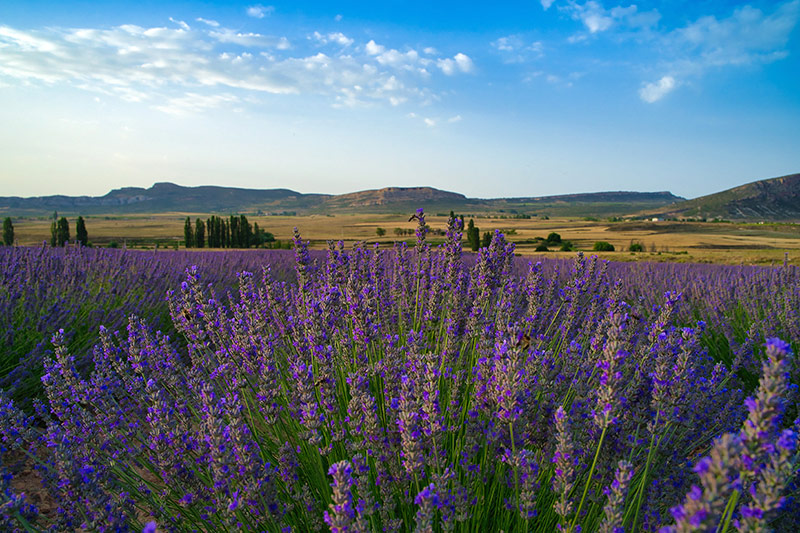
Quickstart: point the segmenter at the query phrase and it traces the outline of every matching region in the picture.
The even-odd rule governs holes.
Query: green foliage
[[[3,224],[3,241],[5,245],[10,246],[14,244],[14,228],[10,217],[5,217]]]
[[[193,232],[191,219],[188,216],[185,221],[184,230],[184,237],[185,247],[189,248],[193,247],[194,243],[194,232]]]
[[[644,246],[642,243],[638,242],[632,241],[629,246],[629,251],[632,252],[643,252],[644,250]]]
[[[560,251],[574,251],[574,244],[570,241],[563,241],[560,247]]]
[[[70,233],[68,220],[64,217],[62,217],[56,222],[54,221],[51,226],[51,246],[63,246],[70,241]]]
[[[83,217],[79,216],[76,223],[76,238],[77,242],[83,246],[87,246],[88,242],[88,234]]]
[[[378,237],[382,237],[386,235],[386,231],[385,229],[381,227],[377,227],[376,230],[376,234]]]
[[[487,248],[491,245],[492,237],[493,236],[492,232],[487,231],[483,233],[483,236],[481,240],[481,247],[486,248]]]
[[[112,240],[113,241],[110,241],[107,247],[115,249],[119,247],[118,243],[117,242]]]
[[[198,218],[195,224],[195,246],[198,248],[205,248],[205,224],[202,220]]]
[[[593,251],[598,251],[603,252],[614,251],[615,249],[613,245],[606,241],[596,241],[593,247]]]
[[[535,249],[536,252],[548,252],[549,250],[547,244],[544,242],[543,242],[539,244]]]
[[[467,241],[472,251],[475,252],[480,248],[480,235],[479,228],[474,224],[474,220],[470,218],[467,228]]]
[[[549,244],[560,244],[562,241],[561,235],[555,232],[551,232],[547,237],[546,239]]]

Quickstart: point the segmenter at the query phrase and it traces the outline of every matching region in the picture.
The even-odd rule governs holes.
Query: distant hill
[[[249,210],[255,206],[260,209],[294,210],[319,201],[327,195],[312,194],[308,195],[287,189],[248,189],[213,186],[183,187],[174,183],[155,183],[151,188],[127,187],[113,190],[101,197],[80,196],[76,197],[60,195],[28,198],[12,197],[0,197],[0,210],[12,213],[53,212],[92,214],[129,213],[191,212],[220,212]]]
[[[80,196],[74,197],[61,195],[29,198],[11,197],[0,197],[0,213],[17,215],[42,216],[57,211],[61,214],[133,214],[179,212],[194,213],[252,213],[271,214],[292,213],[301,214],[324,213],[410,213],[421,206],[429,213],[445,213],[451,210],[465,214],[491,213],[513,215],[527,215],[606,216],[630,214],[662,207],[684,199],[667,192],[606,192],[520,198],[479,199],[430,187],[392,187],[335,195],[301,193],[287,189],[249,189],[213,186],[186,187],[170,183],[157,183],[149,188],[129,187],[113,190],[101,197]]]
[[[681,202],[652,211],[653,215],[669,217],[687,218],[764,220],[779,221],[800,220],[800,173],[757,181],[712,194]]]

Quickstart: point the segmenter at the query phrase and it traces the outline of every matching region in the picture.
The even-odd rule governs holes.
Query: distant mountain
[[[466,214],[491,213],[513,215],[545,215],[600,216],[623,215],[661,207],[684,199],[667,192],[605,192],[521,198],[479,199],[430,187],[391,187],[337,195],[305,194],[287,189],[248,189],[213,186],[185,187],[171,183],[156,183],[151,188],[128,187],[114,190],[101,197],[80,196],[74,197],[60,195],[28,198],[12,197],[0,197],[0,213],[19,215],[50,215],[54,210],[62,214],[134,214],[175,212],[190,213],[258,213],[269,214],[292,213],[300,214],[323,213],[409,213],[422,206],[428,213],[445,213],[451,210]]]
[[[87,214],[189,212],[235,212],[257,210],[270,211],[292,211],[318,204],[329,195],[305,194],[287,189],[248,189],[214,186],[183,187],[169,182],[155,183],[151,188],[127,187],[113,190],[101,197],[78,196],[74,197],[60,195],[28,198],[12,197],[0,197],[0,210],[11,213],[48,212],[78,213]]]
[[[712,194],[681,202],[655,210],[651,214],[669,217],[714,219],[712,218],[733,219],[784,221],[800,220],[800,173],[757,181]]]

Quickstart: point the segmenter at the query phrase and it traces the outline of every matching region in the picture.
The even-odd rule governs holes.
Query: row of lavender
[[[617,531],[762,530],[788,528],[800,518],[796,503],[796,367],[789,344],[768,337],[779,336],[797,345],[800,277],[794,268],[767,269],[700,266],[632,266],[601,263],[578,256],[571,265],[557,261],[522,266],[500,233],[477,257],[461,258],[460,228],[452,224],[444,247],[428,248],[422,215],[416,251],[400,245],[390,255],[378,249],[332,247],[324,261],[314,261],[297,236],[293,282],[280,281],[270,272],[240,274],[238,295],[224,298],[207,282],[219,275],[210,264],[193,268],[168,301],[173,326],[182,340],[178,344],[132,317],[125,335],[102,328],[90,375],[79,371],[61,333],[54,336],[55,354],[47,357],[44,380],[47,402],[36,402],[35,420],[4,399],[0,427],[5,445],[22,449],[34,462],[59,512],[45,518],[7,487],[3,509],[6,527],[116,530],[135,529],[152,519],[164,530],[228,530],[441,531]]]
[[[84,363],[97,339],[97,329],[100,323],[113,330],[125,328],[129,315],[145,316],[152,327],[174,333],[164,297],[168,289],[176,287],[182,280],[187,265],[198,264],[218,289],[236,288],[236,271],[259,269],[267,261],[276,264],[278,272],[291,273],[293,260],[291,251],[270,253],[268,258],[262,253],[231,252],[224,255],[217,253],[145,252],[79,247],[45,247],[40,248],[6,247],[0,249],[0,387],[11,391],[19,401],[41,395],[40,379],[44,354],[52,351],[51,336],[60,329],[65,330],[67,347]]]

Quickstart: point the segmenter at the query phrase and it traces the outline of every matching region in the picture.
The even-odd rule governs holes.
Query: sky
[[[536,0],[482,4],[444,1],[320,2],[69,1],[3,0],[0,4],[0,196],[99,195],[124,186],[150,187],[155,182],[259,188],[287,188],[306,193],[341,193],[392,186],[431,186],[476,197],[532,196],[613,190],[668,191],[691,198],[760,179],[800,172],[800,0],[736,2],[700,0],[622,2],[599,0]]]

